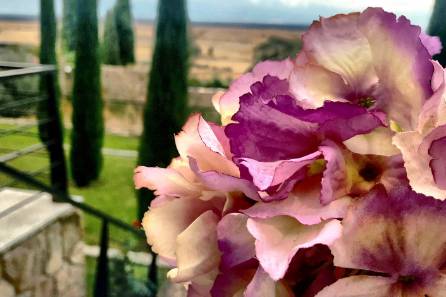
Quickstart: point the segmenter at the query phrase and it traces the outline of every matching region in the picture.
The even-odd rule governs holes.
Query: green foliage
[[[102,47],[102,59],[104,64],[115,65],[121,65],[119,39],[115,15],[115,8],[111,8],[107,13],[105,21],[105,26]]]
[[[163,0],[158,3],[158,16],[156,32],[156,40],[149,80],[148,96],[144,112],[144,127],[139,150],[139,164],[147,166],[159,166],[164,167],[170,164],[171,158],[177,155],[173,137],[174,133],[179,132],[187,116],[187,92],[188,58],[189,50],[188,43],[186,5],[185,0]],[[138,195],[138,216],[141,218],[153,196],[149,190],[139,190]]]
[[[436,0],[433,10],[428,29],[429,34],[433,36],[437,36],[441,39],[443,46],[441,53],[433,57],[440,62],[443,67],[446,67],[446,47],[445,49],[446,41],[446,0]]]
[[[120,60],[123,65],[130,64],[135,62],[134,49],[134,43],[133,20],[131,12],[131,8],[129,0],[117,0],[115,8],[115,20],[117,31],[119,45],[120,55]]]
[[[98,33],[97,6],[97,0],[78,0],[77,14],[77,30],[75,66],[73,88],[72,102],[73,106],[72,123],[73,124],[71,153],[70,157],[72,174],[75,181],[78,186],[87,186],[92,181],[98,178],[101,170],[102,162],[101,148],[103,143],[104,128],[102,111],[103,105],[101,93],[100,67]]]
[[[134,264],[132,264],[126,256],[122,259],[116,258],[110,260],[110,285],[111,283],[110,292],[110,297],[120,297],[124,296],[129,297],[148,297],[156,295],[156,289],[154,284],[148,283],[146,278],[143,282],[143,280],[136,278],[135,273]]]
[[[77,19],[76,8],[77,10],[76,0],[63,0],[63,5],[62,28],[62,41],[63,47],[66,51],[70,52],[75,50],[76,43],[75,39],[76,33],[76,17]]]
[[[261,61],[268,60],[281,60],[286,58],[295,56],[300,50],[302,46],[302,43],[300,39],[292,40],[276,36],[271,36],[264,42],[258,45],[254,50],[254,54],[253,59],[254,65]]]

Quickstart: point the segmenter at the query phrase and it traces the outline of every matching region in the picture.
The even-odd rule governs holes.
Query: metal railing
[[[15,124],[0,124],[0,172],[6,175],[10,179],[6,181],[0,180],[0,188],[13,186],[18,184],[24,186],[37,189],[36,194],[21,202],[21,204],[29,203],[40,197],[42,192],[52,194],[53,201],[62,203],[69,203],[85,213],[101,220],[102,225],[99,242],[100,251],[96,261],[96,271],[93,296],[98,297],[110,296],[110,277],[108,252],[110,239],[109,233],[111,225],[136,236],[140,241],[145,241],[145,235],[141,230],[90,205],[73,199],[69,194],[66,164],[63,146],[63,129],[59,113],[59,103],[57,98],[56,67],[49,65],[37,65],[20,63],[0,62],[0,119],[4,119],[3,113]],[[48,160],[46,165],[26,172],[21,165],[13,165],[20,159],[29,156]],[[3,147],[5,137],[17,137],[17,136],[34,138],[35,142],[20,148],[12,147]],[[157,273],[156,258],[152,253],[152,261],[147,270],[147,280],[156,293]],[[14,84],[14,81],[34,76],[39,81],[33,85],[37,86],[35,91],[20,88],[20,84]],[[1,213],[0,217],[5,216],[23,205],[14,205]],[[2,101],[2,97],[8,99]]]

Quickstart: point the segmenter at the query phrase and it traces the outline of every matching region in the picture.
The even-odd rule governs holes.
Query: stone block
[[[73,251],[77,244],[77,243],[81,241],[82,237],[80,218],[78,215],[74,215],[62,221],[63,249],[63,254],[65,259],[68,260],[72,257]]]
[[[47,274],[51,275],[60,269],[63,263],[63,258],[62,235],[62,229],[61,224],[58,222],[53,224],[48,228],[46,232],[47,238],[48,253],[49,253],[48,257],[48,261],[45,270]]]
[[[15,288],[8,282],[4,280],[0,279],[0,293],[2,297],[14,297],[15,295]]]

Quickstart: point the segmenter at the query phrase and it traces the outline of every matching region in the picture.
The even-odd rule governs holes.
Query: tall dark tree
[[[436,0],[435,3],[429,25],[428,31],[430,35],[440,37],[442,42],[443,46],[442,52],[437,55],[433,57],[440,62],[443,67],[446,67],[446,0]]]
[[[37,107],[38,125],[40,139],[44,142],[48,150],[51,164],[50,177],[53,189],[61,193],[66,193],[67,189],[67,178],[66,173],[65,158],[63,150],[63,137],[62,124],[60,119],[59,104],[59,87],[57,77],[57,72],[49,72],[41,76],[39,82],[39,87],[42,95],[46,96],[46,100],[39,102]],[[57,65],[56,54],[56,33],[57,29],[54,5],[54,0],[40,0],[40,35],[41,39],[40,54],[40,64],[46,64]]]
[[[107,13],[105,21],[105,25],[103,39],[101,49],[102,47],[102,60],[104,64],[115,65],[121,65],[120,54],[120,49],[119,44],[117,26],[116,27],[115,8],[111,8]]]
[[[181,129],[187,115],[187,92],[188,58],[187,15],[185,0],[164,0],[158,2],[158,15],[156,31],[156,41],[152,61],[152,66],[149,78],[148,95],[144,113],[144,129],[141,139],[139,150],[139,164],[147,166],[167,166],[176,153],[173,135]],[[138,215],[141,219],[154,195],[148,190],[139,190],[138,195]]]
[[[130,64],[135,62],[134,47],[134,42],[133,21],[130,4],[129,0],[117,0],[115,7],[116,26],[117,28],[119,44],[120,54],[120,60],[123,65]]]
[[[78,186],[87,186],[92,181],[98,178],[102,167],[102,159],[101,150],[103,142],[103,136],[104,132],[102,111],[103,105],[101,94],[100,63],[98,33],[97,0],[78,0],[77,13],[76,47],[75,66],[72,101],[73,107],[72,122],[73,126],[71,138],[72,143],[71,148],[71,169],[74,180]]]
[[[62,28],[62,42],[64,49],[70,51],[74,51],[76,46],[75,39],[76,33],[75,35],[76,29],[76,15],[77,17],[76,9],[77,5],[76,4],[76,0],[63,0],[63,5]]]

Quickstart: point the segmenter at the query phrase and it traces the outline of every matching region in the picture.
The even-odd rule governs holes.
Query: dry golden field
[[[200,80],[210,80],[216,78],[223,80],[227,80],[232,79],[244,72],[251,66],[252,60],[252,55],[254,47],[271,36],[278,36],[286,38],[296,38],[300,33],[296,31],[273,29],[259,29],[194,25],[191,30],[196,44],[199,47],[201,54],[194,59],[191,71],[191,76]],[[0,20],[0,43],[26,44],[38,47],[39,41],[39,26],[38,21],[4,21]],[[150,62],[154,33],[154,26],[150,23],[137,22],[135,25],[136,41],[136,53],[138,63],[145,64]]]

